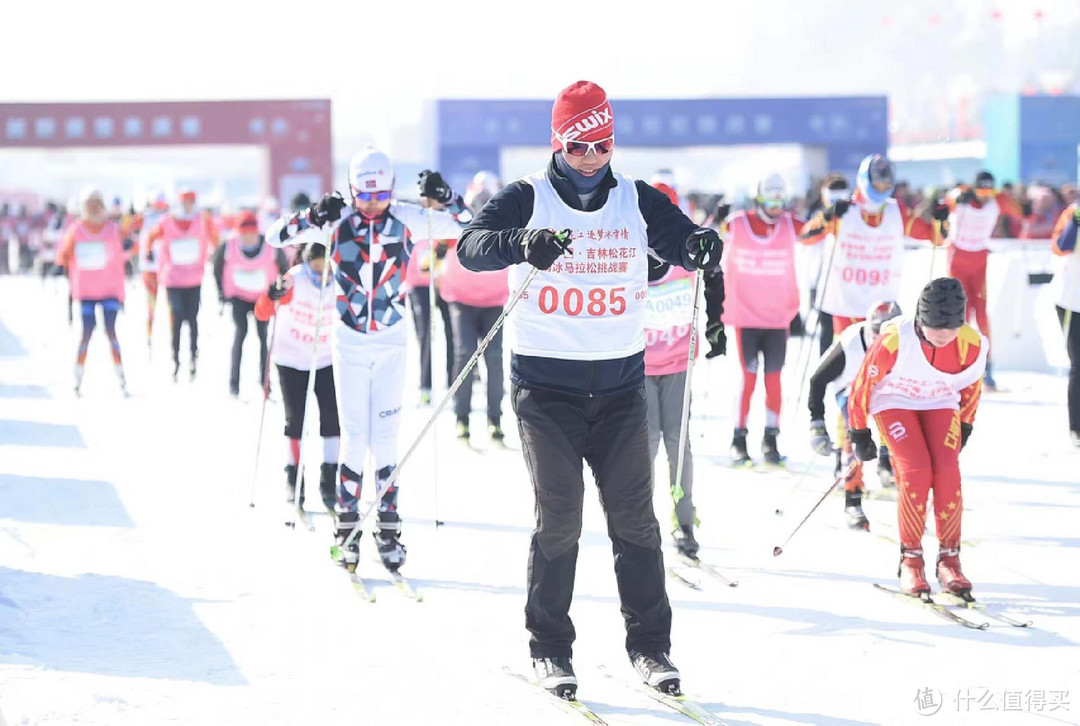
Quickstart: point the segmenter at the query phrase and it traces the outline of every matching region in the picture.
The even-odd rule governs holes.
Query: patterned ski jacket
[[[366,218],[349,207],[344,210],[345,216],[333,223],[330,230],[331,252],[334,276],[339,289],[335,307],[343,324],[360,333],[376,333],[395,325],[404,318],[406,307],[405,273],[415,240],[433,237],[437,239],[457,239],[468,220],[468,212],[459,196],[443,211],[429,211],[415,204],[393,200],[385,212],[376,218]],[[271,225],[266,234],[266,241],[276,248],[306,242],[302,233],[312,228],[308,208],[283,217]]]

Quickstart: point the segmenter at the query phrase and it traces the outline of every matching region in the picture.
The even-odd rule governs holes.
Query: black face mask
[[[597,190],[606,176],[610,164],[603,165],[593,176],[587,176],[573,169],[566,160],[562,152],[555,152],[556,165],[560,173],[570,181],[576,192],[580,195],[586,195],[591,194]]]

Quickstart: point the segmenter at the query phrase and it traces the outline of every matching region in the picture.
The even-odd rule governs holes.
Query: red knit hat
[[[588,81],[578,81],[564,89],[558,94],[552,109],[552,148],[557,151],[562,149],[562,144],[555,139],[556,134],[570,140],[594,141],[610,137],[614,132],[613,114],[605,92],[600,86]]]
[[[258,229],[258,220],[254,212],[245,210],[236,216],[236,227],[241,230],[247,229],[256,230]]]

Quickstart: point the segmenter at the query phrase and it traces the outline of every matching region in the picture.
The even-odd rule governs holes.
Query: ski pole
[[[688,361],[685,376],[680,426],[679,445],[675,480],[671,490],[673,500],[676,505],[683,499],[684,493],[681,485],[687,444],[690,399],[691,395],[691,380],[697,345],[697,330],[696,326],[700,306],[699,297],[703,274],[700,270],[695,273],[692,289],[693,303],[690,331]]]
[[[772,556],[777,557],[783,553],[783,547],[787,545],[794,536],[801,528],[809,518],[813,514],[840,482],[844,476],[841,472],[834,480],[831,486],[825,492],[818,501],[791,533],[783,543],[782,545],[774,547]]]
[[[821,323],[820,306],[825,296],[831,273],[840,234],[840,220],[837,219],[833,242],[821,286],[818,291],[818,298],[816,308],[815,322],[808,343],[807,352],[800,377],[798,391],[794,400],[788,402],[789,410],[795,411],[801,398],[807,378],[811,361],[813,357],[813,342],[820,332]]]
[[[932,242],[930,268],[930,272],[929,279],[932,281],[935,277],[935,268],[938,250],[940,246],[940,242]],[[937,220],[934,220],[933,227],[934,227],[935,239],[940,240],[941,232],[941,222]]]
[[[811,457],[806,466],[802,471],[795,483],[783,501],[789,501],[799,489],[820,457],[816,455]],[[783,516],[784,512],[783,508],[778,506],[774,512],[776,516]]]
[[[269,396],[269,374],[271,353],[276,333],[277,315],[277,306],[275,302],[275,314],[271,327],[269,344],[267,354],[267,363],[265,368],[264,389],[264,396],[261,406],[255,457],[251,489],[249,500],[249,507],[255,507],[255,496],[258,478],[258,472],[264,427],[266,409]]]
[[[296,515],[302,507],[302,502],[304,483],[304,467],[303,444],[305,436],[305,426],[308,412],[311,407],[308,402],[314,391],[316,378],[318,357],[318,348],[323,310],[323,306],[329,273],[330,263],[330,251],[333,233],[329,233],[324,245],[323,269],[321,278],[315,327],[312,346],[311,363],[308,373],[308,378],[304,401],[304,412],[300,424],[300,437],[297,466],[297,479],[294,494],[294,506],[291,519],[287,522],[285,526],[295,527]]]
[[[359,534],[364,523],[375,510],[384,495],[397,480],[405,464],[418,447],[424,436],[434,423],[442,410],[451,399],[478,361],[490,343],[501,329],[506,319],[524,294],[540,269],[533,267],[523,282],[513,294],[485,337],[481,340],[473,354],[440,402],[391,475],[377,490],[372,501],[357,519],[347,537],[338,547],[343,549],[352,543]],[[570,233],[568,229],[558,234],[560,241],[565,242]]]
[[[434,367],[435,316],[437,305],[437,293],[435,284],[436,266],[435,242],[433,235],[433,218],[434,210],[428,205],[427,212],[427,220],[429,251],[429,344],[428,348],[429,354],[428,364],[432,375],[432,388],[434,389],[435,372]],[[438,428],[432,432],[432,470],[435,528],[443,524],[439,518],[438,503]],[[450,356],[450,350],[445,353]]]

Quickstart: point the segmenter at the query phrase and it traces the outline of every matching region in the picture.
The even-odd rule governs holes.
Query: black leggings
[[[230,382],[230,389],[234,392],[238,391],[240,378],[240,368],[244,343],[248,330],[248,314],[254,316],[255,303],[233,298],[231,302],[232,315],[235,326],[235,333],[232,351]],[[260,343],[259,376],[260,385],[266,386],[267,364],[267,338],[268,322],[256,320],[256,330]]]
[[[1070,369],[1068,381],[1068,410],[1070,431],[1080,434],[1080,319],[1080,313],[1073,311],[1068,314],[1068,326],[1065,331],[1067,352],[1070,360]],[[1057,307],[1058,316],[1064,328],[1066,312],[1063,308]]]
[[[184,322],[188,322],[191,359],[196,360],[198,352],[198,328],[197,317],[200,305],[201,286],[180,288],[168,287],[167,292],[171,318],[173,359],[179,364],[180,335],[181,327]]]
[[[291,439],[300,439],[302,430],[306,405],[306,395],[310,372],[277,365],[286,420],[284,435]],[[327,366],[316,371],[314,390],[320,413],[320,437],[340,437],[340,429],[332,367]]]
[[[413,317],[420,346],[420,373],[421,377],[420,388],[430,390],[432,386],[432,359],[430,335],[431,329],[429,287],[415,287],[409,294],[412,304]],[[454,352],[453,331],[449,306],[441,297],[436,295],[436,303],[442,317],[446,344],[446,367],[447,387],[451,385],[454,379]]]

